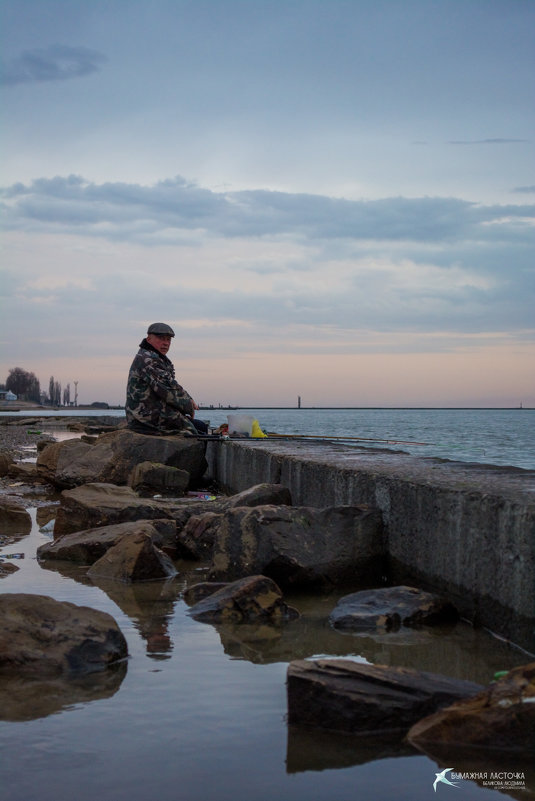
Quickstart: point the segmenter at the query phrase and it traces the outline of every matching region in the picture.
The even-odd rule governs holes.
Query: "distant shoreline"
[[[299,407],[293,406],[241,406],[237,407],[232,407],[232,410],[288,410],[303,411],[312,410],[317,411],[326,410],[412,410],[416,411],[435,410],[472,410],[477,411],[486,410],[523,411],[534,410],[535,407],[455,407],[432,406],[426,407],[402,406],[389,406],[385,407],[375,406],[332,406],[328,407],[320,406],[303,406]],[[231,407],[199,407],[199,411],[230,411]]]
[[[399,410],[426,411],[448,410],[455,411],[533,411],[535,407],[523,406],[494,407],[454,406],[311,406],[200,406],[198,412],[221,412],[264,411],[277,410],[300,411],[368,411],[372,410],[393,411]],[[83,405],[63,407],[38,406],[25,403],[14,403],[14,405],[0,404],[0,413],[16,414],[25,413],[53,412],[59,416],[77,411],[89,414],[93,412],[103,413],[118,411],[124,411],[124,406],[117,406],[97,407],[89,405]]]

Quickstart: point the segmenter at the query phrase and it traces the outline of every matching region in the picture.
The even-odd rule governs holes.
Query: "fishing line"
[[[377,442],[392,445],[407,445],[428,446],[432,445],[436,446],[436,443],[421,442],[397,440],[393,439],[366,438],[346,436],[301,434],[297,435],[276,434],[268,432],[266,437],[232,437],[216,435],[198,435],[197,438],[202,440],[219,441],[255,441],[264,442],[269,439],[274,440],[289,440],[316,441],[320,442],[325,441],[354,442]]]

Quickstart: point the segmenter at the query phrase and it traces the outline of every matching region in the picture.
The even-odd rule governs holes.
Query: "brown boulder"
[[[279,484],[262,483],[251,487],[230,497],[227,504],[228,509],[240,506],[247,507],[253,507],[263,505],[292,505],[291,493],[287,487]]]
[[[408,739],[415,746],[427,750],[433,746],[463,748],[467,746],[505,751],[525,752],[532,755],[535,751],[535,662],[511,670],[502,678],[475,696],[455,703],[414,724],[408,734]]]
[[[186,471],[170,466],[145,461],[135,466],[128,479],[128,485],[141,495],[152,495],[155,493],[179,495],[183,494],[189,485],[190,479],[190,474]]]
[[[58,509],[58,504],[54,502],[50,504],[38,507],[36,510],[36,521],[38,526],[42,528],[50,524],[49,529],[53,531],[53,525],[50,521],[55,521]]]
[[[372,733],[406,731],[422,717],[459,699],[474,695],[481,690],[481,686],[470,682],[448,678],[440,675],[409,669],[357,663],[349,660],[321,659],[316,661],[299,660],[290,663],[287,674],[288,720],[290,724],[354,733]]]
[[[111,483],[119,485],[126,485],[134,467],[143,462],[150,462],[174,467],[188,472],[192,482],[198,481],[205,472],[207,465],[205,458],[205,443],[197,439],[180,436],[149,436],[122,429],[101,434],[93,445],[78,439],[62,441],[48,447],[38,456],[37,466],[42,476],[56,487],[63,488],[70,488],[88,483]]]
[[[16,462],[11,465],[9,472],[9,476],[29,484],[39,484],[46,483],[44,479],[39,474],[35,463]]]
[[[107,550],[105,554],[92,565],[87,574],[90,578],[94,577],[117,580],[125,583],[166,579],[175,576],[177,572],[169,557],[154,545],[152,537],[144,531],[140,530],[136,533],[124,535],[117,543]]]
[[[128,656],[126,641],[115,620],[107,613],[66,602],[60,602],[46,596],[26,594],[0,594],[0,674],[33,675],[45,676],[99,671]]]
[[[130,487],[120,487],[112,484],[94,483],[63,491],[61,495],[61,503],[57,513],[53,536],[56,539],[66,534],[123,522],[172,517],[172,508],[164,501],[140,498]]]
[[[206,513],[223,512],[229,503],[229,498],[215,501],[201,501],[185,498],[141,498],[131,487],[101,482],[94,482],[61,492],[61,502],[57,512],[54,534],[56,539],[66,534],[123,522],[164,518],[173,519],[176,523],[177,531],[181,532],[191,517],[201,517]],[[191,558],[204,558],[212,544],[211,533],[206,530],[206,542],[203,536],[198,543],[194,543],[194,538],[184,539],[184,556]],[[201,555],[196,554],[199,547]]]
[[[227,584],[220,589],[210,594],[190,608],[189,613],[193,618],[206,622],[218,622],[264,620],[280,622],[298,617],[298,613],[284,603],[280,589],[272,580],[264,576],[249,576],[243,579]]]
[[[382,628],[387,630],[398,629],[401,625],[410,626],[452,623],[458,620],[459,614],[455,607],[448,601],[438,596],[412,587],[400,586],[360,591],[341,598],[328,619],[336,629],[355,630]]]
[[[229,585],[227,582],[200,582],[187,588],[184,592],[183,597],[185,602],[189,605],[193,605],[219,590]]]
[[[360,507],[341,507],[315,508],[266,505],[252,508],[241,507],[225,511],[216,533],[208,579],[231,581],[252,574],[262,574],[271,578],[284,589],[296,586],[329,587],[382,575],[385,550],[381,515],[379,511]]]
[[[6,451],[0,451],[0,477],[7,476],[10,469],[14,462],[10,453]]]
[[[134,536],[140,533],[148,534],[155,545],[171,556],[176,555],[176,526],[173,520],[162,519],[150,520],[141,520],[94,528],[65,535],[53,541],[40,546],[37,550],[37,556],[39,560],[60,560],[91,565],[99,559],[125,535]]]
[[[50,443],[39,452],[37,457],[36,468],[39,476],[50,484],[61,488],[73,485],[68,483],[62,484],[57,477],[61,475],[64,471],[69,469],[69,466],[84,458],[89,452],[93,446],[86,443],[77,438],[73,438],[68,440]]]
[[[212,552],[215,539],[219,526],[223,517],[222,513],[210,512],[206,512],[199,515],[191,515],[183,527],[178,530],[177,539],[180,556],[185,559],[201,560],[210,557]]]

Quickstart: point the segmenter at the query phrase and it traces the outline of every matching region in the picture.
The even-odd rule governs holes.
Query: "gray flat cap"
[[[150,325],[147,331],[147,334],[166,335],[173,337],[175,336],[173,329],[168,325],[162,322],[158,322]]]

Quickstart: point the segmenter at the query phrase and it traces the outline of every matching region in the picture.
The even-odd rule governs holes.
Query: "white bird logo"
[[[451,786],[458,787],[458,784],[450,781],[446,778],[445,774],[448,772],[453,770],[453,768],[447,768],[442,771],[436,774],[436,778],[433,784],[433,788],[436,793],[437,783],[441,782]]]

